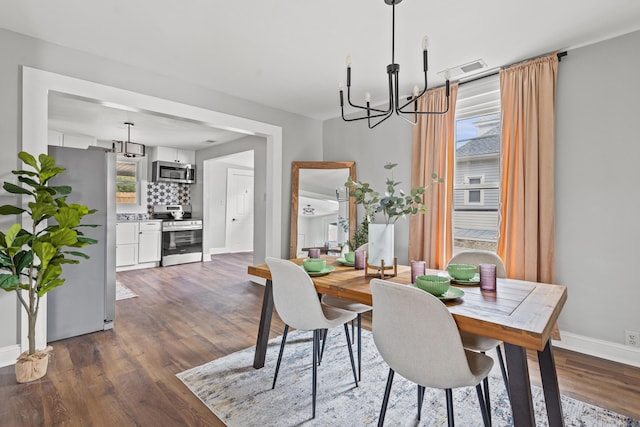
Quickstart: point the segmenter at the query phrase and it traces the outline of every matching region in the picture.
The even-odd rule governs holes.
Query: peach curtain
[[[441,115],[420,115],[417,123],[413,130],[412,143],[411,187],[428,186],[425,197],[428,210],[425,215],[414,215],[410,219],[409,260],[425,260],[428,267],[444,269],[448,260],[452,254],[452,239],[451,220],[453,185],[453,173],[455,134],[455,113],[458,83],[450,87],[450,107],[448,113]],[[437,111],[446,108],[445,87],[428,91],[419,102],[419,111]],[[445,182],[440,184],[432,184],[432,175],[435,171],[439,178],[444,178]]]
[[[546,57],[535,59],[500,71],[500,80],[502,115],[501,192],[500,223],[497,254],[504,260],[508,277],[525,280],[548,283],[554,283],[554,261],[555,239],[554,212],[554,143],[556,84],[558,65],[556,53]]]

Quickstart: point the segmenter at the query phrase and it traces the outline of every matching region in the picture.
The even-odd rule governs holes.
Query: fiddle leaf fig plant
[[[37,159],[29,153],[20,152],[17,157],[34,170],[11,171],[23,186],[4,181],[3,188],[9,193],[32,199],[25,207],[6,205],[0,206],[0,215],[15,215],[26,214],[30,216],[31,222],[25,230],[20,223],[13,224],[4,232],[0,232],[0,272],[0,287],[9,292],[15,291],[28,316],[28,327],[29,355],[36,353],[35,342],[35,328],[41,298],[48,292],[64,283],[65,279],[61,277],[63,264],[79,264],[78,258],[90,258],[78,249],[98,241],[84,236],[79,227],[96,227],[97,225],[81,224],[83,217],[97,211],[80,204],[67,204],[66,199],[73,189],[68,186],[47,186],[48,181],[66,170],[57,166],[54,158],[45,154],[40,154]]]

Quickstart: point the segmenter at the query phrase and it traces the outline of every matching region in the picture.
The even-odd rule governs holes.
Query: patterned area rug
[[[311,332],[293,331],[288,336],[276,388],[272,391],[271,386],[281,338],[270,339],[265,367],[259,370],[253,368],[254,347],[246,349],[178,374],[179,379],[228,426],[365,426],[376,425],[389,368],[377,352],[370,332],[363,330],[362,381],[355,389],[343,329],[335,327],[331,332],[318,373],[317,406],[315,419],[311,420]],[[396,374],[393,385],[385,422],[389,426],[447,426],[445,393],[441,390],[426,389],[421,422],[417,421],[417,391],[415,385]],[[562,395],[562,403],[566,426],[617,426],[640,427],[639,421]],[[461,426],[483,426],[475,388],[453,390],[455,423]],[[492,418],[493,426],[512,426],[512,415],[497,361],[490,378]],[[537,426],[548,426],[542,390],[534,385],[532,389]]]
[[[116,301],[131,298],[139,296],[136,294],[120,282],[116,280]]]

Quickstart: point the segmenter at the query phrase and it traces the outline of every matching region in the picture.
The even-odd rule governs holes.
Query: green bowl
[[[421,289],[436,296],[440,296],[445,293],[448,289],[450,285],[450,278],[434,275],[425,275],[423,276],[416,276],[416,286]]]
[[[447,266],[447,270],[450,276],[458,280],[469,280],[473,278],[477,271],[477,266],[473,265],[463,264],[450,264]]]
[[[319,258],[308,258],[303,260],[303,266],[306,271],[311,272],[319,272],[326,268],[326,260]]]
[[[344,253],[344,258],[346,262],[350,263],[354,263],[355,261],[355,252],[348,252]]]

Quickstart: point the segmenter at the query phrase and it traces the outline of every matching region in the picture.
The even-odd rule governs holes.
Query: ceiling
[[[345,56],[352,56],[352,87],[355,100],[363,100],[366,92],[371,93],[373,103],[386,101],[386,65],[391,62],[391,8],[382,0],[288,0],[221,1],[217,0],[192,0],[188,2],[169,0],[114,0],[99,2],[80,0],[3,0],[0,4],[0,27],[208,88],[272,107],[321,120],[339,116],[338,82],[346,80]],[[479,59],[485,60],[489,70],[548,52],[579,47],[640,29],[640,0],[539,0],[535,1],[491,0],[482,2],[475,0],[407,0],[396,6],[396,62],[400,64],[401,93],[409,94],[415,84],[422,80],[421,47],[423,35],[429,35],[430,87],[443,83],[437,72]],[[161,127],[169,123],[165,117],[153,123],[137,117],[132,121],[139,121],[132,130],[132,140],[143,138],[143,129],[148,126]],[[229,137],[198,128],[200,132],[191,144],[196,146],[207,140]],[[122,138],[127,129],[122,124],[122,133],[112,131],[106,139]],[[177,127],[189,128],[194,124],[172,123]],[[60,117],[70,111],[61,106]],[[123,117],[114,117],[113,121],[124,122]],[[158,145],[166,142],[157,137]]]

